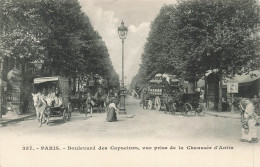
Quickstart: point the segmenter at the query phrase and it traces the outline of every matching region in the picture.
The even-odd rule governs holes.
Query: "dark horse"
[[[95,95],[94,98],[96,108],[97,106],[98,108],[98,112],[104,111],[106,96],[107,96],[103,90],[101,89],[103,88],[98,88],[98,90]]]

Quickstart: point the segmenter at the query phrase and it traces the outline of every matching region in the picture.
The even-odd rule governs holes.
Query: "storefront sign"
[[[230,93],[238,93],[238,83],[227,83],[227,92]]]

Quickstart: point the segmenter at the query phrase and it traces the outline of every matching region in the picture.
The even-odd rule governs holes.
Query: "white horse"
[[[34,106],[36,111],[37,118],[39,123],[39,126],[40,128],[43,122],[43,120],[47,122],[45,123],[48,124],[50,116],[50,108],[48,104],[49,102],[50,104],[50,100],[48,99],[44,100],[42,96],[38,93],[39,94],[32,94]]]

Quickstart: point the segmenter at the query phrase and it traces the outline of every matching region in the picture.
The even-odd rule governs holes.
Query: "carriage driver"
[[[41,94],[43,97],[46,97],[47,92],[45,87],[44,89],[43,87]]]
[[[52,88],[48,95],[49,98],[54,98],[55,96],[55,86],[52,86]]]
[[[55,86],[53,86],[51,90],[47,96],[47,98],[51,99],[51,107],[54,107],[54,103],[55,103],[54,99],[56,95],[55,90]]]
[[[61,107],[63,103],[62,99],[62,95],[60,93],[56,95],[54,99],[54,103],[55,101],[54,106],[55,107]]]
[[[59,92],[58,88],[55,88],[55,86],[53,86],[51,91],[49,93],[47,97],[47,98],[51,100],[51,107],[60,107],[62,105],[62,101],[61,94]]]

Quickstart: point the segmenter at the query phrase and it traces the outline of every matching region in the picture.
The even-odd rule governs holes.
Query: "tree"
[[[230,78],[237,74],[248,72],[259,68],[259,39],[253,35],[258,32],[257,25],[259,22],[259,7],[254,0],[230,0],[226,1],[222,0],[187,0],[179,2],[176,6],[169,5],[162,7],[160,12],[151,25],[151,30],[147,39],[142,57],[142,64],[140,65],[139,74],[146,80],[156,73],[173,73],[178,76],[180,76],[189,81],[194,82],[203,76],[209,70],[217,71],[217,75],[220,81],[219,92],[219,101],[222,97],[221,93],[222,87],[222,78]],[[219,103],[219,110],[221,110],[221,103]]]
[[[37,0],[39,1],[21,0],[17,1],[11,0],[1,0],[0,15],[0,19],[2,23],[1,31],[6,33],[1,35],[1,45],[0,47],[1,51],[4,55],[13,57],[16,59],[26,59],[28,62],[40,59],[44,60],[44,65],[45,69],[51,69],[53,75],[75,76],[76,72],[80,72],[82,74],[95,71],[109,75],[113,68],[107,49],[99,34],[94,30],[88,17],[81,10],[78,0]]]
[[[18,1],[6,0],[1,0],[0,11],[1,28],[0,49],[3,55],[10,56],[14,58],[18,61],[21,59],[35,59],[41,57],[45,49],[40,45],[39,37],[40,39],[44,33],[45,26],[41,24],[40,16],[37,12],[38,7],[36,3],[35,6],[31,1],[25,0]]]
[[[181,2],[178,6],[176,15],[178,19],[177,24],[179,30],[180,38],[182,35],[180,46],[184,47],[186,51],[186,55],[189,59],[185,70],[189,73],[191,72],[197,76],[202,76],[209,70],[216,70],[219,81],[219,111],[221,111],[222,87],[222,78],[230,78],[237,74],[251,71],[260,67],[254,63],[259,57],[259,40],[252,35],[258,31],[256,27],[259,22],[259,16],[256,12],[259,8],[254,0],[231,0],[227,1],[219,0],[212,1],[208,0],[190,0]]]
[[[29,63],[35,60],[44,60],[44,68],[46,72],[49,68],[52,74],[45,74],[48,75],[59,75],[69,77],[75,77],[78,73],[83,76],[91,72],[96,72],[107,77],[110,81],[110,84],[119,85],[119,79],[113,68],[108,51],[100,35],[94,30],[89,18],[81,10],[81,6],[77,0],[37,0],[33,1],[29,0],[0,0],[0,50],[1,56],[8,56],[14,58],[15,60]],[[0,59],[2,64],[4,59]],[[2,69],[0,73],[2,76]]]
[[[178,68],[180,64],[177,63],[175,53],[173,47],[174,49],[175,31],[175,27],[173,23],[173,27],[170,20],[171,18],[171,14],[175,12],[175,7],[170,5],[170,6],[163,6],[159,14],[151,25],[151,30],[148,36],[147,41],[144,48],[144,52],[142,55],[142,63],[140,67],[140,72],[145,75],[146,80],[148,80],[152,77],[157,73],[162,73],[166,72],[171,73],[180,73]]]

